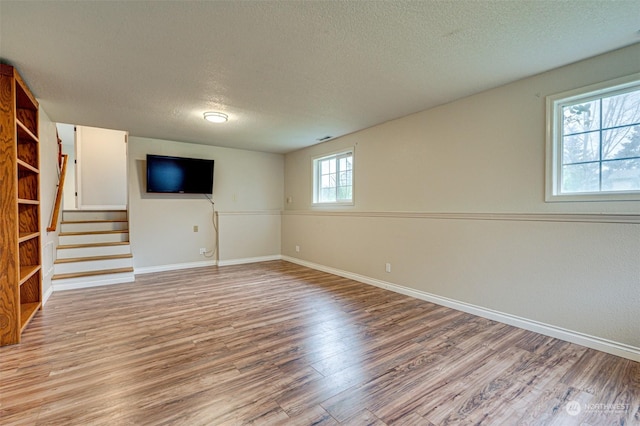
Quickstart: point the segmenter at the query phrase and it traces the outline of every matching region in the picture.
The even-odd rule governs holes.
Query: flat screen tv
[[[147,193],[174,193],[197,194],[212,194],[213,182],[214,160],[164,156],[147,154],[146,168],[147,172]]]

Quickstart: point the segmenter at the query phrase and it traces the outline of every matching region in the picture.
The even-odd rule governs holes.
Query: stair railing
[[[59,217],[61,204],[66,171],[68,156],[67,154],[62,154],[62,164],[57,190],[56,197],[54,203],[53,211],[50,224],[47,228],[47,232],[52,232],[57,229],[58,217]]]

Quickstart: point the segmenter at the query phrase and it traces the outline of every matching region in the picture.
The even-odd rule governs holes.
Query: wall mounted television
[[[147,187],[146,189],[148,193],[174,193],[197,194],[212,194],[214,165],[214,160],[164,156],[147,154],[146,168],[147,176]]]

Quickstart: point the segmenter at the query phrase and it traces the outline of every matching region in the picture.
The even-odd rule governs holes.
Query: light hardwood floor
[[[293,264],[279,261],[256,264],[195,269],[137,276],[135,283],[55,293],[26,331],[21,345],[0,348],[0,424],[5,425],[237,425],[241,424],[348,425],[447,425],[470,424],[505,425],[640,424],[640,363],[635,362]]]

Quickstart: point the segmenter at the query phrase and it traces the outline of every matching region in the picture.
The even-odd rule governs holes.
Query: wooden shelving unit
[[[0,346],[19,343],[21,334],[29,322],[42,306],[42,283],[40,217],[40,179],[38,123],[38,103],[16,70],[11,66],[0,64],[0,180],[2,184],[0,195],[0,239],[3,245],[0,255],[0,270],[3,274],[0,278]]]

